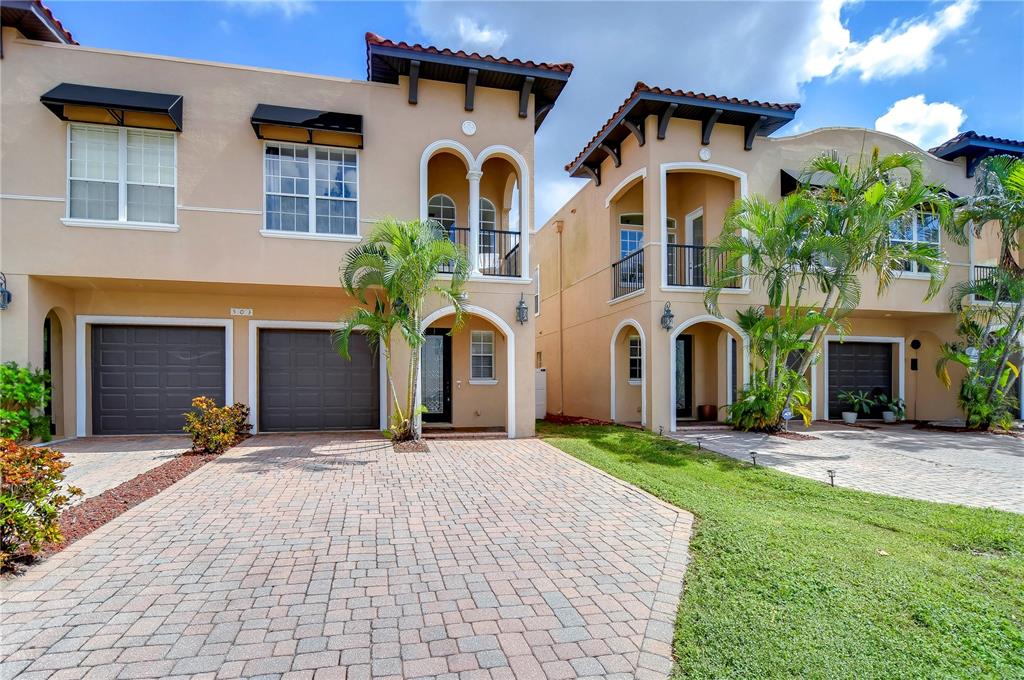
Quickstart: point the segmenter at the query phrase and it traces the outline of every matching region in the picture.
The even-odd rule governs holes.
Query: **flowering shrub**
[[[16,551],[27,545],[34,553],[44,544],[61,542],[63,538],[60,532],[58,522],[60,511],[70,503],[72,497],[82,495],[81,489],[72,486],[62,491],[64,472],[71,464],[64,461],[61,453],[52,449],[22,446],[10,439],[0,439],[0,568],[4,565]]]
[[[34,437],[48,438],[50,433],[48,419],[41,412],[50,399],[48,383],[49,375],[41,370],[18,366],[15,362],[0,363],[0,437],[18,441],[30,439]]]
[[[215,454],[221,453],[231,446],[242,436],[247,435],[251,427],[248,422],[249,416],[249,408],[243,404],[237,403],[232,406],[218,407],[213,399],[201,396],[192,400],[193,411],[184,414],[186,422],[183,430],[193,438],[193,451]]]

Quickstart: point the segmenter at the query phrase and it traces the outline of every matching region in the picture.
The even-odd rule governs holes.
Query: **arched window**
[[[437,194],[430,198],[428,202],[428,218],[436,221],[442,225],[445,229],[450,229],[456,226],[456,210],[454,201],[448,196],[444,194]]]

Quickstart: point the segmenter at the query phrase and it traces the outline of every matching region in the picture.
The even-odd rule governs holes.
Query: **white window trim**
[[[915,212],[913,219],[913,240],[895,239],[896,243],[905,243],[934,245],[941,255],[942,249],[941,229],[937,230],[938,239],[936,242],[924,241],[919,240],[919,234],[918,232],[920,224],[919,220],[920,216],[920,212]],[[918,264],[915,262],[911,262],[912,270],[908,271],[900,269],[894,270],[898,278],[921,280],[931,280],[932,274],[928,272],[922,272],[918,270]],[[890,243],[894,242],[890,234]]]
[[[429,213],[430,203],[434,198],[443,197],[451,201],[453,213],[453,223],[450,227],[458,228],[457,210],[457,204],[451,196],[442,192],[430,196],[427,201],[427,214],[429,220]]]
[[[96,220],[70,217],[71,189],[71,132],[73,127],[97,129],[108,129],[113,126],[98,124],[69,122],[66,127],[66,175],[65,212],[61,222],[64,226],[73,227],[119,228],[133,230],[175,232],[181,230],[177,220],[178,200],[178,168],[179,156],[177,147],[178,135],[170,131],[154,130],[143,128],[122,126],[116,128],[118,132],[118,220]],[[173,198],[174,220],[170,223],[158,223],[134,221],[127,221],[127,135],[129,130],[144,132],[163,132],[170,133],[174,148],[174,181],[171,187],[174,193]],[[160,184],[146,186],[168,186]]]
[[[470,331],[469,366],[470,385],[494,385],[498,384],[496,369],[496,352],[495,335],[494,331],[480,329]],[[474,354],[473,347],[473,335],[477,333],[486,333],[490,334],[491,356],[491,377],[473,377],[473,358],[476,356],[488,356],[484,354]]]
[[[627,383],[631,385],[641,385],[643,381],[643,342],[639,335],[634,334],[627,337],[627,376],[631,373],[631,363],[634,358],[638,358],[641,363],[641,367],[640,378],[627,377]],[[635,339],[639,346],[640,357],[632,357],[632,342]]]
[[[270,141],[265,140],[260,158],[262,179],[261,210],[262,217],[261,234],[268,237],[357,242],[362,240],[361,217],[361,154],[359,149],[321,145]],[[272,230],[267,228],[267,219],[266,200],[267,192],[266,152],[269,146],[281,146],[305,147],[311,151],[308,157],[308,230],[304,232],[292,232],[281,230]],[[316,232],[315,222],[316,218],[315,167],[315,153],[316,149],[335,150],[340,149],[356,154],[356,213],[355,218],[356,234],[325,234]]]
[[[686,214],[685,219],[684,245],[695,245],[693,242],[693,224],[697,218],[703,218],[704,215],[703,206],[701,206],[696,209]]]
[[[484,209],[484,204],[488,205],[490,210],[494,215],[494,219],[492,223],[491,231],[498,231],[501,227],[498,212],[494,203],[489,199],[485,197],[480,197],[479,202],[480,203],[479,210],[482,216]],[[480,228],[483,229],[484,221],[482,218],[479,220]]]

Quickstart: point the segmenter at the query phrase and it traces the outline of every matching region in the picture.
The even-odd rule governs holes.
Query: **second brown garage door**
[[[380,421],[379,400],[379,370],[376,358],[364,336],[355,334],[350,339],[351,360],[343,359],[333,348],[330,331],[281,329],[264,329],[259,332],[258,427],[260,431],[310,431],[379,429]]]

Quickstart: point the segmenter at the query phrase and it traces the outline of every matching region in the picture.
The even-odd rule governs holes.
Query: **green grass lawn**
[[[540,422],[537,433],[559,449],[695,514],[697,521],[675,635],[676,676],[682,678],[790,677],[809,678],[1024,678],[1024,517],[1010,513],[914,501],[837,488],[705,452],[643,431],[613,426],[560,426]]]

